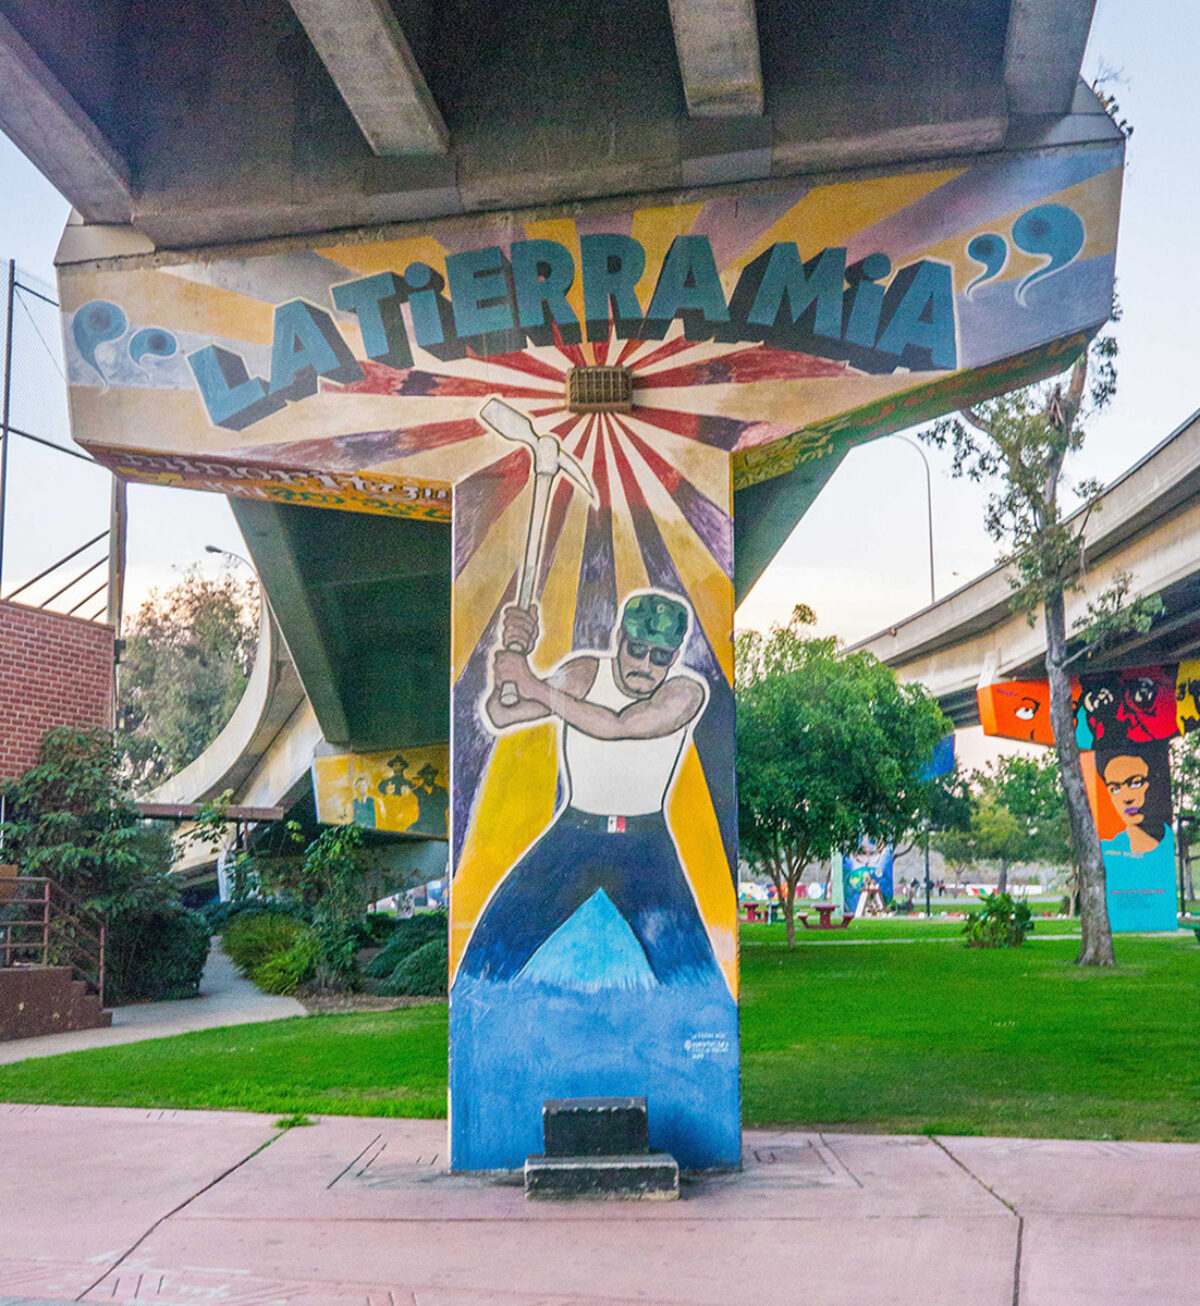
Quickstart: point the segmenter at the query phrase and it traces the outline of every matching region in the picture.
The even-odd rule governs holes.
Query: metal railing
[[[106,931],[103,917],[80,904],[54,881],[46,877],[0,876],[0,966],[69,966],[104,1002]]]

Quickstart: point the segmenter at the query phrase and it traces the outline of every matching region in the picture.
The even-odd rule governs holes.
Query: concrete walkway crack
[[[258,1155],[284,1134],[288,1130],[279,1130],[245,1156],[231,1165],[154,1222],[93,1282],[77,1295],[75,1302],[81,1302],[124,1263],[160,1226]]]
[[[944,1154],[970,1178],[1006,1208],[1017,1219],[1017,1234],[1013,1273],[1012,1306],[1020,1306],[1020,1284],[1024,1227],[1024,1218],[1014,1204],[1006,1199],[976,1174],[937,1137],[930,1135],[930,1141],[942,1150]]]

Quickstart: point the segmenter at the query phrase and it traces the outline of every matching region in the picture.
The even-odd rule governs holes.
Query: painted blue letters
[[[338,331],[329,312],[298,299],[279,304],[275,310],[271,365],[270,394],[296,401],[317,392],[319,376],[345,384],[362,379],[363,371]]]

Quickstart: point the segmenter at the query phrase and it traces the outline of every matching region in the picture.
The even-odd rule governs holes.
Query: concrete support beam
[[[1094,10],[1095,0],[1012,0],[1005,50],[1004,73],[1011,112],[1018,115],[1060,115],[1070,111]]]
[[[92,223],[128,223],[133,207],[130,169],[63,85],[6,18],[0,15],[0,126],[64,196]]]
[[[670,12],[688,110],[693,117],[725,117],[757,116],[763,114],[763,86],[754,0],[670,0]]]
[[[374,153],[380,156],[445,153],[449,146],[449,134],[409,45],[386,0],[291,0],[292,6]]]

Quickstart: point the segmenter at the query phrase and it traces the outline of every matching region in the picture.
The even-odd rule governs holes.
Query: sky
[[[1200,261],[1194,254],[1200,199],[1200,114],[1192,87],[1200,41],[1200,6],[1177,0],[1099,0],[1083,71],[1089,81],[1102,73],[1134,130],[1128,149],[1117,264],[1118,290],[1124,316],[1115,330],[1120,346],[1118,394],[1109,411],[1094,421],[1074,474],[1110,481],[1183,424],[1200,405],[1200,388],[1195,384]],[[924,607],[929,598],[929,555],[925,471],[918,451],[900,439],[885,438],[852,451],[738,611],[738,626],[765,629],[803,601],[816,610],[820,631],[853,643]],[[56,454],[14,450],[3,592],[105,526],[108,508],[108,474]],[[167,586],[188,566],[217,569],[205,544],[245,552],[227,503],[217,495],[130,485],[128,608],[137,606],[152,585]],[[54,251],[69,207],[10,143],[0,134],[0,256],[51,282]],[[935,590],[940,598],[993,564],[997,547],[982,530],[983,491],[950,478],[947,457],[931,449]]]

